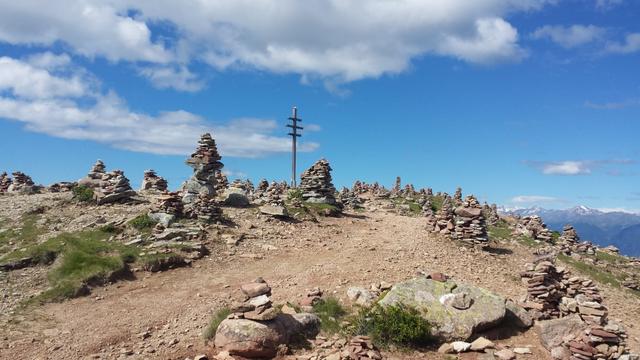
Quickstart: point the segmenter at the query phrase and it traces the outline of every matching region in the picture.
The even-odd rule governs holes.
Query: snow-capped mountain
[[[582,240],[591,241],[602,246],[614,245],[620,249],[623,254],[634,256],[640,256],[640,215],[621,211],[603,211],[583,206],[577,206],[572,208],[560,210],[554,209],[546,209],[538,207],[515,209],[501,209],[504,214],[524,216],[539,215],[550,228],[560,232],[565,224],[571,224],[576,228]]]

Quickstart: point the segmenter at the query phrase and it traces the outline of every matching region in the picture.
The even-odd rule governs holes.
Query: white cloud
[[[547,203],[560,202],[561,199],[554,197],[549,196],[533,195],[521,195],[511,198],[511,202],[515,204],[528,204]]]
[[[201,90],[205,84],[198,76],[189,71],[189,69],[185,66],[174,67],[172,66],[155,66],[140,69],[140,74],[149,79],[156,87],[161,89],[172,88],[180,91],[195,92]]]
[[[640,99],[630,99],[628,100],[619,101],[615,102],[596,103],[589,101],[585,102],[585,106],[589,108],[600,110],[616,110],[634,106],[640,106]]]
[[[605,51],[609,53],[622,54],[627,54],[636,52],[640,50],[640,33],[633,33],[626,35],[624,42],[611,42],[606,45]]]
[[[192,91],[195,87],[185,67],[194,62],[204,62],[221,71],[227,69],[256,69],[277,73],[291,73],[329,80],[329,85],[402,72],[408,69],[413,59],[430,54],[454,57],[466,62],[482,64],[518,60],[527,54],[518,44],[518,31],[505,19],[513,13],[538,10],[554,0],[487,0],[479,1],[457,0],[439,1],[405,0],[388,1],[324,0],[307,1],[291,0],[208,0],[187,0],[179,2],[166,0],[62,0],[53,2],[0,0],[0,41],[22,45],[36,44],[45,45],[61,42],[69,46],[75,53],[90,57],[101,56],[113,61],[128,61],[170,65],[173,73],[163,68],[154,67],[143,74],[160,86]]]
[[[606,32],[606,29],[592,25],[588,25],[556,26],[546,25],[537,29],[532,34],[533,39],[542,39],[546,38],[551,40],[564,48],[572,48],[602,39]]]
[[[24,123],[27,130],[67,139],[90,140],[107,144],[120,149],[141,152],[182,155],[192,152],[201,133],[212,132],[223,156],[258,157],[290,150],[290,140],[285,136],[273,135],[280,126],[273,120],[245,118],[222,123],[212,123],[195,114],[184,111],[167,111],[154,116],[129,110],[125,102],[113,92],[104,93],[75,86],[78,82],[75,75],[54,74],[45,69],[33,67],[25,61],[4,57],[0,61],[0,89],[10,90],[10,94],[0,94],[0,118],[7,119]],[[319,146],[314,143],[302,143],[299,149],[303,151],[313,151]],[[9,76],[17,71],[18,76]]]
[[[596,0],[596,6],[597,8],[607,10],[619,5],[623,3],[625,1],[623,0]]]
[[[547,175],[577,175],[590,174],[591,170],[588,163],[583,161],[564,161],[558,162],[550,163],[543,165],[542,172]]]

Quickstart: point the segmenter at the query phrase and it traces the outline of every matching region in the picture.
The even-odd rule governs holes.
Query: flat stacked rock
[[[220,170],[216,170],[215,174],[216,184],[216,191],[219,192],[223,191],[229,186],[229,182],[227,176]]]
[[[517,223],[515,233],[524,235],[528,236],[536,240],[547,242],[551,242],[553,238],[552,231],[548,229],[539,216],[536,215],[532,216],[527,216],[520,219]]]
[[[200,194],[196,200],[186,205],[184,211],[188,217],[198,219],[200,222],[208,224],[222,220],[223,216],[222,210],[216,200],[206,194]]]
[[[258,321],[262,321],[273,320],[278,316],[279,312],[276,308],[272,307],[271,294],[271,289],[268,285],[262,278],[258,278],[254,282],[242,285],[241,290],[245,296],[245,300],[241,303],[234,305],[232,309],[233,314],[229,316],[238,319],[246,319]]]
[[[12,193],[21,193],[28,194],[33,193],[38,191],[38,187],[34,183],[30,177],[22,172],[17,171],[12,173],[13,179],[12,183],[8,186],[7,192]]]
[[[400,192],[401,188],[401,180],[400,176],[397,176],[393,188],[392,186],[391,192],[392,194],[396,194]]]
[[[566,294],[561,300],[559,308],[565,316],[573,313],[577,313],[583,321],[591,325],[600,326],[606,324],[608,312],[607,308],[602,303],[603,300],[597,287],[592,280],[576,276],[572,276],[567,271],[562,282],[565,288]]]
[[[351,191],[357,194],[363,194],[369,191],[369,185],[366,184],[359,180],[356,180],[352,186]]]
[[[493,226],[497,225],[499,221],[499,217],[498,213],[497,206],[496,204],[489,205],[485,203],[483,206],[483,213],[485,217],[487,224]]]
[[[52,193],[68,192],[72,191],[73,188],[77,186],[77,182],[59,182],[52,184],[48,187],[48,191]]]
[[[356,193],[351,191],[344,186],[342,190],[339,194],[339,198],[340,202],[344,207],[352,209],[363,209],[363,201]]]
[[[98,205],[106,204],[124,200],[128,200],[137,193],[131,188],[129,180],[125,176],[123,171],[119,170],[115,170],[103,174],[100,180],[99,187],[94,192],[94,197]]]
[[[453,236],[456,239],[467,243],[471,245],[478,245],[484,247],[488,245],[488,239],[486,225],[484,217],[482,213],[482,208],[476,198],[472,196],[467,196],[464,201],[463,204],[455,209],[455,224]]]
[[[168,192],[166,191],[156,198],[156,202],[154,210],[156,212],[164,213],[179,216],[183,214],[184,207],[179,192]]]
[[[372,359],[377,360],[381,360],[382,356],[379,350],[375,346],[372,341],[370,337],[366,336],[355,336],[349,340],[349,342],[343,354],[349,359],[359,360]]]
[[[102,180],[103,175],[105,175],[105,171],[106,167],[102,160],[98,159],[90,171],[85,178],[79,180],[78,183],[80,185],[89,187],[94,189],[99,188]]]
[[[269,187],[269,182],[265,179],[264,178],[260,180],[255,190],[256,196],[260,196],[264,193],[266,192]]]
[[[193,176],[182,185],[183,198],[183,202],[189,204],[198,200],[200,195],[205,195],[211,197],[216,197],[216,179],[215,175],[216,171],[221,170],[224,165],[220,162],[221,158],[218,152],[215,141],[208,132],[201,136],[196,151],[186,160],[186,164],[193,168]]]
[[[0,193],[5,193],[7,192],[9,187],[12,183],[12,180],[6,172],[2,172],[4,173],[0,174]]]
[[[149,169],[144,172],[143,180],[142,185],[140,191],[160,192],[164,192],[168,189],[168,184],[166,180],[162,177],[158,176],[153,169]]]
[[[541,257],[533,263],[527,263],[524,271],[520,273],[521,279],[523,283],[527,288],[527,294],[525,300],[521,305],[531,313],[536,320],[554,318],[559,317],[560,313],[558,306],[564,293],[561,291],[564,269],[555,267],[551,257]]]
[[[442,205],[435,215],[435,225],[433,231],[439,233],[443,235],[450,236],[455,229],[454,215],[450,197],[446,197],[443,201]]]
[[[321,159],[301,174],[301,179],[300,188],[302,191],[302,197],[304,201],[315,203],[321,203],[325,204],[336,205],[335,194],[336,190],[332,183],[331,172],[331,168],[327,160]]]
[[[623,286],[630,289],[638,291],[640,291],[640,276],[633,275],[629,275],[628,277],[623,280],[622,285]]]

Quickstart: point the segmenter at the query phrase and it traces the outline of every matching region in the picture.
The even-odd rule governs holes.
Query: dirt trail
[[[322,219],[320,223],[289,224],[276,222],[257,224],[258,236],[248,238],[235,249],[218,243],[210,256],[198,261],[191,267],[154,274],[136,272],[136,280],[121,282],[95,290],[91,296],[48,305],[24,315],[23,321],[10,324],[0,344],[0,358],[76,359],[80,358],[179,359],[213,351],[203,343],[202,332],[213,312],[231,302],[240,285],[261,275],[272,286],[274,303],[295,302],[305,294],[305,290],[318,286],[328,294],[344,299],[348,286],[368,286],[372,283],[382,281],[394,282],[411,277],[418,271],[441,271],[461,281],[482,286],[508,297],[517,298],[525,292],[516,273],[531,256],[527,248],[509,244],[490,253],[466,249],[452,242],[429,236],[423,229],[423,219],[382,213],[368,213],[362,215]],[[533,346],[535,359],[546,359],[546,353],[540,350],[539,341],[532,330],[500,342],[516,346]],[[434,354],[391,354],[397,358],[442,358]],[[252,221],[239,221],[241,229],[246,229]],[[143,340],[138,334],[149,331],[150,337]],[[245,219],[243,211],[235,215]]]

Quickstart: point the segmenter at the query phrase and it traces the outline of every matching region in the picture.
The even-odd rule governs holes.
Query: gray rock
[[[588,327],[580,318],[577,314],[575,314],[563,318],[541,321],[537,322],[535,328],[540,337],[542,345],[548,350],[550,350],[562,344],[563,338],[569,335],[575,335],[580,333]]]
[[[250,201],[246,194],[244,190],[237,188],[232,187],[224,190],[222,197],[224,204],[229,206],[236,207],[245,207],[249,205]]]
[[[357,287],[350,287],[347,291],[347,297],[353,302],[359,305],[364,306],[371,306],[375,302],[376,298],[369,290],[363,288]]]
[[[176,217],[176,215],[159,212],[155,212],[157,213],[150,213],[148,214],[150,218],[158,223],[163,225],[164,227],[168,227],[175,221]]]
[[[506,312],[505,299],[487,290],[464,284],[457,284],[452,281],[440,282],[422,277],[416,278],[394,285],[387,295],[378,303],[383,306],[388,306],[401,304],[414,308],[420,312],[423,318],[433,325],[432,335],[444,341],[467,340],[475,333],[495,326],[503,320]],[[470,307],[464,311],[443,304],[439,301],[445,294],[466,293],[472,301]]]
[[[288,213],[287,209],[283,206],[275,205],[264,205],[259,208],[259,209],[262,214],[273,216],[282,217],[287,217]]]
[[[507,300],[506,304],[506,316],[505,321],[516,326],[520,328],[530,328],[533,324],[533,319],[531,315],[523,308],[511,300]]]

